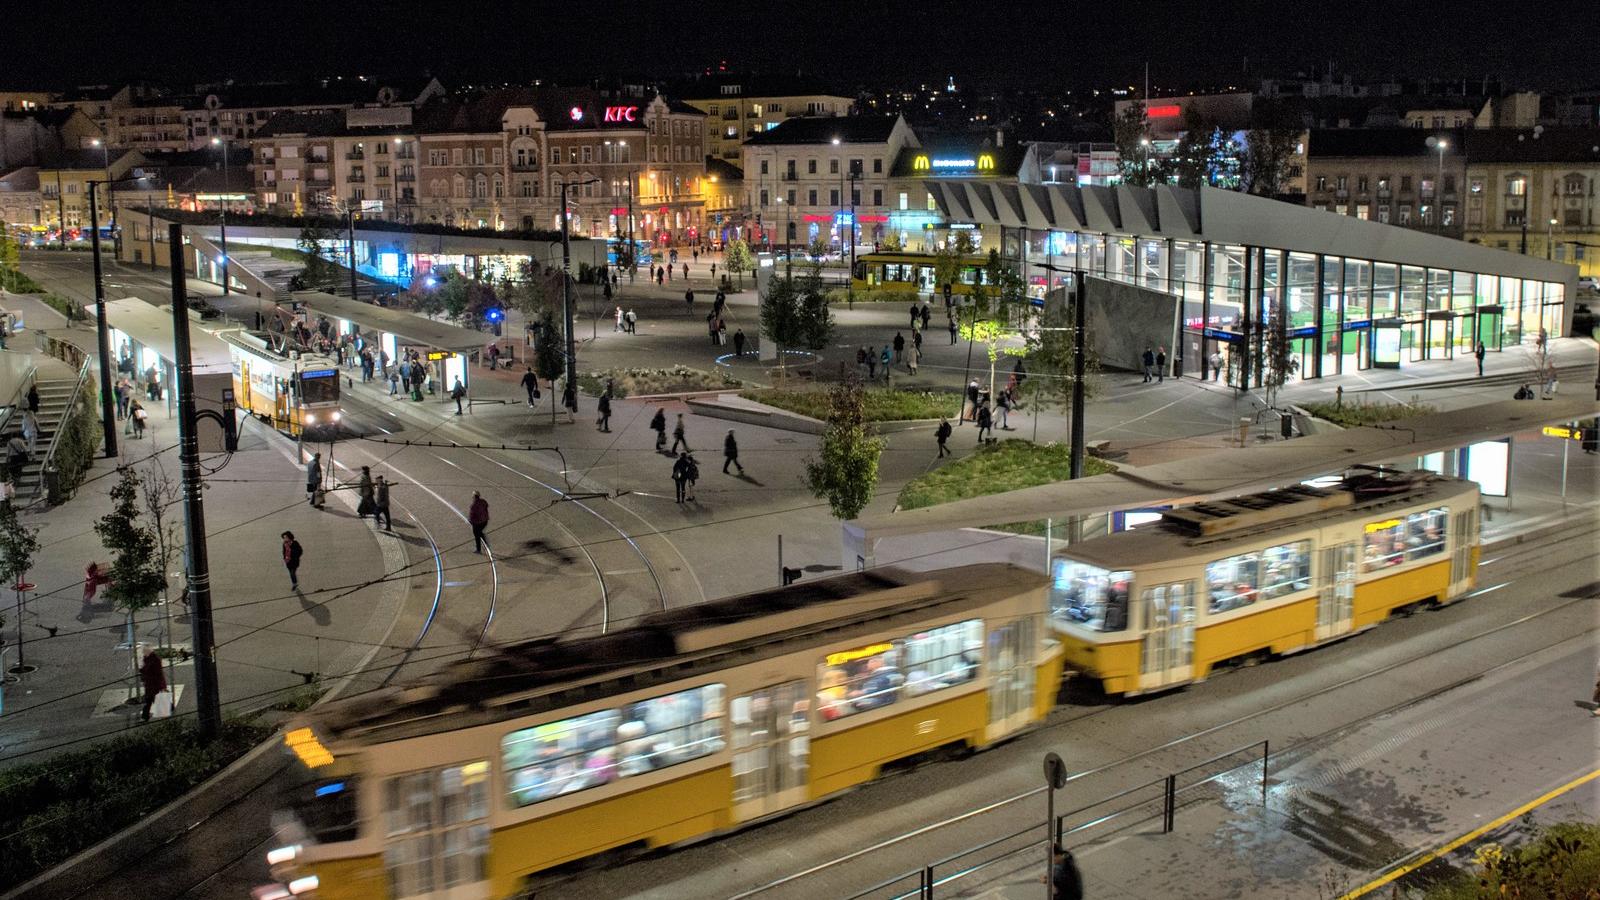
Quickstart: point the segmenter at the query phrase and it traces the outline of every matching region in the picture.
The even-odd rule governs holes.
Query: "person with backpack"
[[[939,455],[935,458],[942,458],[950,454],[946,443],[952,434],[953,430],[946,417],[941,417],[941,421],[935,432],[935,436]]]
[[[611,404],[610,393],[606,392],[601,395],[598,401],[597,409],[599,414],[597,421],[597,430],[604,433],[610,433],[609,422],[612,413]]]
[[[363,519],[368,515],[373,515],[376,511],[374,482],[368,466],[361,466],[358,484],[358,519]]]
[[[986,440],[992,440],[992,415],[987,402],[981,402],[978,407],[976,418],[978,429],[977,441],[981,446]]]
[[[323,473],[320,453],[315,453],[312,458],[306,465],[305,469],[306,475],[306,489],[309,497],[308,503],[313,506],[317,505],[317,495],[322,483]]]
[[[385,531],[392,531],[392,518],[390,510],[390,486],[384,476],[380,475],[376,477],[374,500],[374,521],[382,520]]]
[[[666,423],[664,409],[658,407],[648,426],[657,433],[655,451],[659,453],[664,451],[666,446]]]
[[[450,399],[454,400],[456,407],[455,415],[459,416],[462,415],[463,409],[462,405],[467,393],[466,389],[458,375],[449,395]]]
[[[303,555],[303,548],[290,531],[286,531],[281,534],[282,542],[282,557],[290,578],[292,589],[298,589],[298,571]]]
[[[686,488],[689,479],[690,465],[688,451],[680,453],[674,463],[671,476],[675,487],[675,502],[680,503],[685,502]]]

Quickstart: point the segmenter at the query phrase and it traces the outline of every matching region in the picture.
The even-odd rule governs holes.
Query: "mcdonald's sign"
[[[919,154],[912,158],[912,171],[918,173],[948,175],[955,175],[979,173],[992,173],[996,171],[995,159],[992,153],[983,153],[973,157],[942,157]]]
[[[976,168],[980,171],[993,171],[995,167],[992,155],[988,154],[982,154],[978,156]]]
[[[913,160],[913,171],[926,171],[930,169],[930,160],[928,156],[924,155],[917,155]]]

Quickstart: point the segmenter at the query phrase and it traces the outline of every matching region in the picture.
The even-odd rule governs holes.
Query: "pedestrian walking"
[[[385,531],[392,531],[392,518],[390,510],[390,486],[383,475],[378,475],[375,482],[374,507],[374,516],[375,522],[381,518]]]
[[[488,504],[478,491],[473,491],[473,498],[468,511],[468,521],[472,531],[474,543],[474,554],[481,554],[487,539],[485,535],[485,530],[490,521]]]
[[[154,650],[150,650],[144,656],[139,669],[139,676],[143,692],[143,701],[141,715],[142,722],[151,720],[152,707],[159,695],[167,690],[168,686],[165,676],[163,662]],[[167,717],[171,715],[170,704],[166,710]]]
[[[915,349],[919,351],[922,349],[923,339],[923,330],[913,330],[912,344]]]
[[[897,331],[892,343],[894,363],[898,364],[902,362],[906,343],[902,333]],[[913,324],[913,331],[915,327]]]
[[[655,448],[655,452],[663,452],[666,446],[666,422],[663,408],[658,408],[650,423],[649,427],[657,433]]]
[[[99,587],[110,583],[110,576],[101,571],[98,561],[91,561],[86,565],[83,595],[83,607],[87,610],[96,598]]]
[[[744,469],[738,459],[738,446],[734,431],[730,429],[725,437],[724,446],[725,463],[722,472],[727,475],[729,464],[737,468],[740,475],[744,475]]]
[[[1164,378],[1167,362],[1167,355],[1164,347],[1159,347],[1155,357],[1155,363],[1157,379],[1158,383],[1164,383]]]
[[[21,428],[22,435],[26,442],[30,458],[35,454],[39,433],[39,425],[35,413],[31,410],[25,410],[22,417]]]
[[[942,458],[950,453],[947,446],[947,442],[953,431],[947,417],[941,417],[941,421],[935,432],[935,436],[939,455],[935,458]]]
[[[683,277],[686,283],[689,277],[689,265],[686,263],[682,264]]]
[[[389,383],[389,396],[394,397],[398,395],[401,379],[398,372],[391,372],[388,377]]]
[[[984,402],[979,405],[976,417],[976,421],[978,428],[977,442],[981,444],[985,442],[987,434],[988,439],[992,441],[992,416],[988,403]]]
[[[1479,341],[1476,345],[1473,352],[1477,367],[1477,374],[1480,378],[1484,376],[1484,364],[1486,353],[1486,348],[1483,342]]]
[[[615,310],[615,317],[614,332],[624,331],[624,310],[618,305]]]
[[[685,291],[684,297],[688,314],[692,316],[694,309],[694,293],[691,287]]]
[[[686,500],[690,502],[695,501],[695,489],[700,473],[698,466],[698,462],[690,452],[685,453],[688,465],[686,491],[687,493]]]
[[[459,376],[457,376],[449,395],[450,399],[454,400],[456,407],[455,415],[460,416],[463,410],[462,404],[467,392]]]
[[[635,311],[630,308],[626,314],[627,333],[632,334],[636,334],[637,317]]]
[[[148,413],[137,399],[133,399],[130,403],[129,422],[132,426],[133,436],[137,439],[142,439],[147,425]]]
[[[718,323],[714,314],[707,314],[706,320],[710,341],[715,346],[718,342]]]
[[[1210,357],[1210,364],[1212,369],[1213,381],[1220,381],[1223,368],[1223,359],[1220,350],[1214,350]]]
[[[745,337],[741,329],[736,329],[733,339],[736,352],[736,357],[742,357],[745,341]]]
[[[1050,889],[1051,900],[1083,900],[1082,878],[1071,852],[1060,843],[1055,843],[1053,847],[1053,863],[1050,879]]]
[[[1147,346],[1143,352],[1141,357],[1143,378],[1143,382],[1147,383],[1151,382],[1156,360],[1155,355],[1151,348]]]
[[[567,382],[563,378],[563,389],[562,394],[563,406],[572,416],[576,417],[578,410],[578,404],[576,392],[576,384]]]
[[[965,420],[970,416],[972,420],[976,422],[976,414],[979,401],[980,391],[977,379],[972,379],[966,389],[966,404],[963,408],[962,413],[958,419],[958,423]]]
[[[36,384],[31,384],[26,395],[26,407],[29,412],[37,413],[39,411],[41,402],[39,393]],[[154,383],[154,367],[150,369],[152,383]],[[153,395],[151,399],[156,399]]]
[[[917,324],[921,319],[921,308],[914,300],[910,307],[909,313],[910,325],[912,329],[916,328]]]
[[[716,275],[717,263],[713,261],[710,265],[710,273],[713,280],[715,282]]]
[[[672,446],[669,452],[678,452],[680,444],[685,452],[690,449],[685,436],[685,424],[682,412],[677,415],[673,434],[674,438]]]
[[[922,330],[927,330],[929,326],[931,318],[931,309],[929,303],[925,300],[922,305],[920,315],[920,319]]]
[[[883,377],[886,383],[889,381],[892,368],[891,363],[892,356],[890,344],[885,344],[880,353],[879,361],[883,371]]]
[[[132,391],[131,383],[124,377],[119,379],[115,391],[117,406],[117,419],[124,419],[127,414]]]
[[[290,578],[292,590],[299,587],[297,572],[303,558],[303,548],[290,531],[286,531],[281,534],[282,542],[282,557]]]
[[[958,341],[958,326],[954,317],[949,315],[947,310],[948,322],[949,341],[950,345],[956,345]]]
[[[539,390],[538,379],[531,366],[528,366],[520,382],[525,389],[527,397],[527,404],[531,409],[535,406],[541,395]]]
[[[1013,401],[1010,391],[1001,391],[997,400],[997,404],[999,423],[1000,430],[1013,430],[1008,423],[1008,415],[1012,408]]]
[[[689,455],[687,451],[679,454],[673,465],[671,476],[675,486],[675,502],[680,503],[685,502],[686,490],[690,470]]]
[[[913,375],[917,374],[918,366],[921,355],[920,343],[914,345],[907,351],[907,358],[909,374]]]
[[[374,483],[369,466],[361,466],[357,489],[358,493],[358,519],[363,519],[368,515],[373,515],[376,511]]]
[[[599,398],[597,407],[599,415],[597,422],[597,429],[601,432],[608,433],[612,430],[609,427],[609,419],[611,416],[611,399],[609,393],[603,393]]]
[[[312,458],[306,465],[305,469],[306,477],[306,490],[308,494],[308,504],[314,506],[318,505],[318,493],[321,487],[323,476],[323,471],[320,453],[315,453]]]
[[[866,352],[866,356],[865,361],[868,368],[868,375],[870,381],[876,378],[876,371],[879,359],[879,355],[875,347],[870,347]]]

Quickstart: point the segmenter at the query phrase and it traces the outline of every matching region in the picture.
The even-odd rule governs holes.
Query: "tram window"
[[[1407,516],[1406,557],[1410,561],[1444,552],[1447,523],[1449,512],[1448,508],[1439,508]]]
[[[624,708],[623,722],[617,729],[617,739],[620,752],[620,774],[624,776],[641,774],[715,753],[722,749],[723,684],[713,684],[631,704]]]
[[[1237,555],[1209,563],[1206,568],[1210,613],[1223,612],[1253,604],[1259,598],[1257,590],[1260,560],[1257,553]]]
[[[621,716],[616,710],[604,710],[513,732],[503,739],[502,747],[511,796],[516,806],[524,806],[557,796],[612,781],[617,775],[615,740]]]
[[[1261,599],[1268,600],[1310,588],[1311,541],[1300,541],[1265,549],[1261,554],[1262,570],[1260,593]]]
[[[908,697],[971,681],[977,676],[982,647],[982,620],[973,619],[924,631],[907,638],[902,644],[907,672],[904,690]]]
[[[305,790],[296,805],[297,818],[317,841],[327,843],[353,840],[357,837],[359,824],[356,795],[356,779],[349,777],[316,782]]]
[[[1365,524],[1365,539],[1362,571],[1369,572],[1399,565],[1405,560],[1405,524],[1400,518]]]
[[[902,641],[887,641],[859,648],[829,654],[819,669],[818,707],[823,719],[830,721],[892,704],[898,699],[899,689],[904,680],[899,665]]]
[[[1050,608],[1052,617],[1066,622],[1080,624],[1097,631],[1106,632],[1122,631],[1127,627],[1129,594],[1133,574],[1129,571],[1112,571],[1066,559],[1059,559],[1055,561],[1050,594]]]
[[[339,386],[337,374],[328,376],[301,379],[301,388],[302,400],[306,403],[335,402],[339,400]]]

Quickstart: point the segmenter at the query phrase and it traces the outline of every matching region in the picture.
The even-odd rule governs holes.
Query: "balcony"
[[[345,159],[354,161],[363,160],[365,159],[365,155],[363,151],[358,150],[345,153]]]
[[[515,172],[535,172],[539,170],[539,164],[535,159],[522,162],[512,162],[509,167],[510,171]]]
[[[306,178],[303,183],[310,189],[331,189],[333,185],[331,178]]]
[[[347,182],[354,184],[363,184],[367,181],[366,176],[362,173],[351,173],[347,178]]]
[[[395,176],[395,180],[399,182],[414,182],[416,178],[415,174],[405,173],[400,173]]]

